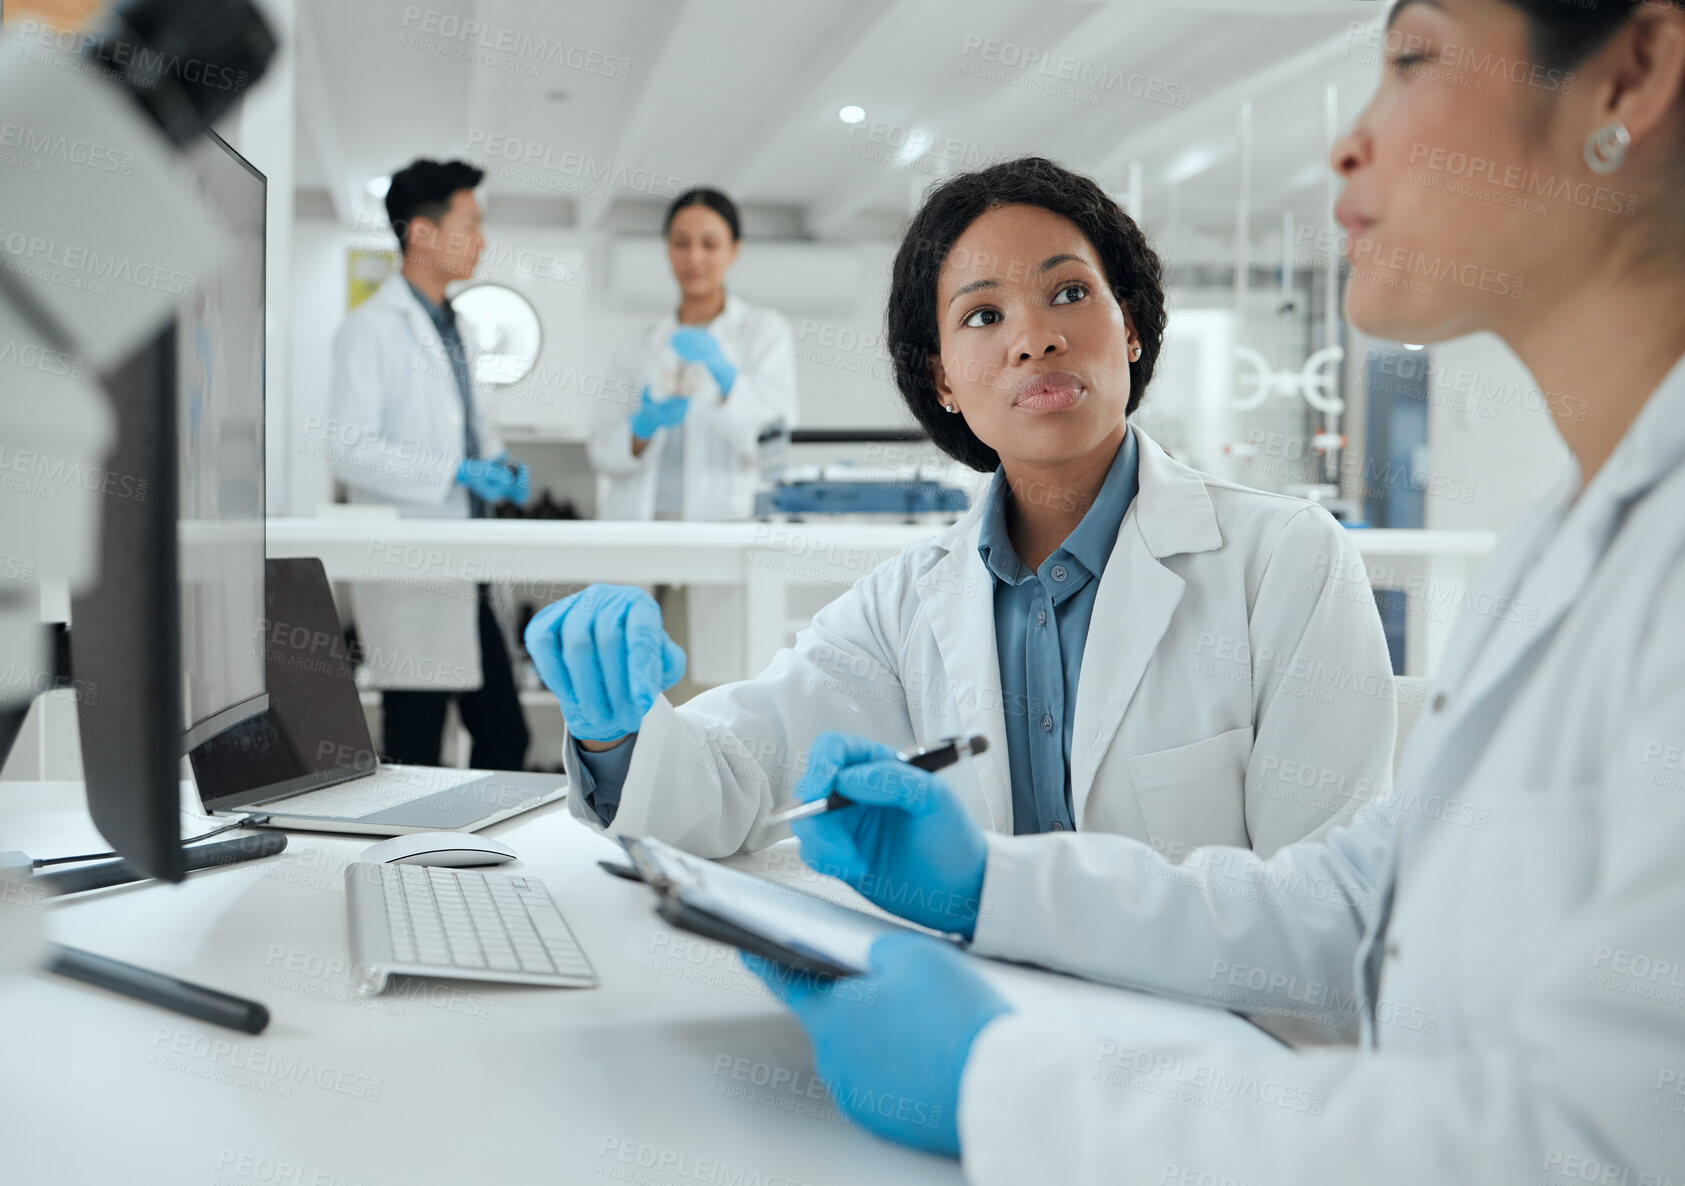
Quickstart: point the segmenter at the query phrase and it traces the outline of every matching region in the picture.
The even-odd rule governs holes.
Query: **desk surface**
[[[619,847],[579,825],[559,803],[489,829],[524,856],[508,869],[539,875],[547,882],[602,979],[597,990],[552,990],[440,980],[399,980],[386,996],[363,1000],[350,989],[343,871],[367,841],[294,833],[288,851],[261,863],[198,873],[182,886],[141,885],[89,894],[43,911],[50,938],[265,1001],[273,1018],[265,1034],[250,1038],[59,978],[31,972],[0,980],[0,1156],[7,1182],[134,1183],[138,1186],[393,1186],[607,1182],[787,1184],[959,1182],[957,1165],[882,1143],[842,1120],[824,1097],[804,1034],[727,949],[676,933],[653,914],[647,889],[607,876],[594,863]],[[996,986],[1019,1006],[1089,1017],[1126,1039],[1162,1042],[1198,1036],[1256,1046],[1269,1042],[1237,1018],[980,960]],[[0,846],[43,856],[100,848],[75,783],[0,783]],[[850,892],[805,868],[792,848],[782,846],[737,863],[844,898]]]

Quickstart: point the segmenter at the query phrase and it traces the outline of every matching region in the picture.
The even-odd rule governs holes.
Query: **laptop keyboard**
[[[439,792],[485,778],[486,772],[432,767],[410,767],[401,770],[387,767],[367,776],[336,786],[303,793],[263,805],[272,813],[336,817],[354,819],[413,802]]]

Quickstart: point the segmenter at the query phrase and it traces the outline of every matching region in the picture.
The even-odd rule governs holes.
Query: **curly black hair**
[[[990,209],[1011,204],[1041,207],[1074,223],[1096,250],[1111,292],[1130,317],[1142,346],[1141,357],[1130,365],[1131,391],[1125,415],[1135,412],[1152,377],[1166,325],[1162,262],[1135,221],[1093,181],[1042,157],[1022,157],[950,178],[931,190],[912,222],[894,260],[885,335],[898,387],[909,409],[941,451],[975,470],[990,472],[999,466],[999,455],[974,434],[963,418],[943,411],[932,377],[931,362],[940,352],[937,306],[937,279],[954,243],[975,220]]]

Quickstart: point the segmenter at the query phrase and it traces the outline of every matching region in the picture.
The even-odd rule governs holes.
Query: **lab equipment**
[[[607,742],[634,732],[658,696],[684,676],[686,655],[663,630],[660,609],[649,595],[636,587],[596,584],[548,606],[535,615],[525,630],[525,644],[544,683],[559,699],[564,719],[574,737]]]
[[[274,827],[381,835],[479,828],[563,797],[567,780],[559,775],[396,765],[380,761],[362,710],[341,625],[322,563],[313,557],[268,560],[264,617],[271,625],[264,640],[270,706],[260,717],[244,722],[195,748],[189,755],[198,791],[210,813],[220,816],[245,812],[260,802]]]
[[[953,737],[930,746],[921,747],[909,753],[898,752],[895,756],[897,760],[921,770],[932,773],[945,768],[965,756],[974,756],[985,752],[988,747],[987,737],[974,735],[968,738]],[[774,814],[768,820],[768,824],[781,824],[812,817],[834,809],[850,805],[852,801],[834,792],[825,797],[801,803]]]
[[[556,987],[595,987],[597,976],[543,882],[533,877],[417,865],[352,862],[345,873],[353,963],[359,974],[359,990],[365,997],[383,992],[391,975],[429,976]]]
[[[801,842],[803,859],[818,871],[843,880],[878,905],[925,927],[970,937],[975,929],[982,891],[987,852],[983,834],[952,790],[936,776],[906,762],[890,748],[864,738],[826,731],[815,740],[796,797],[804,802],[825,801],[838,794],[857,810],[831,810],[815,819],[798,819],[791,827]]]
[[[907,931],[880,936],[870,948],[870,974],[849,984],[850,993],[804,980],[754,955],[745,954],[742,961],[797,1015],[813,1044],[816,1067],[841,1111],[879,1136],[929,1152],[955,1157],[960,1153],[958,1125],[961,1080],[973,1042],[991,1020],[1012,1010],[1005,1000],[965,965],[966,957],[949,944]],[[860,999],[877,1001],[881,996],[896,1008],[859,1008]],[[911,1027],[902,1020],[910,1012],[920,1023]]]
[[[519,858],[518,854],[506,844],[491,838],[467,833],[442,831],[407,834],[377,843],[364,850],[359,859],[365,863],[392,863],[444,867],[458,867],[500,865]]]

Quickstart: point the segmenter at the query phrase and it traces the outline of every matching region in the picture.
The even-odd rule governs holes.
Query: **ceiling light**
[[[841,108],[838,114],[840,119],[847,124],[858,124],[864,121],[866,117],[865,109],[857,105],[848,105]]]
[[[390,176],[378,176],[367,181],[366,188],[369,195],[377,199],[384,199],[389,189],[391,180]]]

